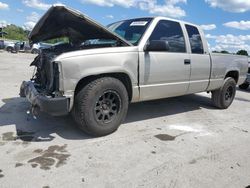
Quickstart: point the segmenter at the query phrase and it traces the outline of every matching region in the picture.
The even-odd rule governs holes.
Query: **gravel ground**
[[[108,188],[125,187],[157,187],[176,188],[180,187],[191,188],[211,187],[216,188],[228,187],[237,188],[245,188],[250,185],[250,91],[238,91],[233,105],[228,110],[219,110],[213,107],[210,98],[210,94],[205,93],[142,103],[132,104],[125,122],[114,134],[100,138],[90,138],[76,128],[70,117],[51,117],[43,114],[35,120],[26,113],[29,108],[29,103],[24,99],[18,97],[19,87],[22,81],[30,79],[33,69],[28,66],[35,56],[30,54],[9,54],[5,52],[0,52],[0,167],[0,187],[51,187],[104,187]]]

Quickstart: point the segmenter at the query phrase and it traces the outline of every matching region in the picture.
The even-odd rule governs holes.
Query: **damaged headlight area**
[[[31,105],[31,112],[37,114],[37,111],[42,111],[55,116],[59,116],[68,114],[69,110],[69,99],[63,96],[63,93],[59,89],[60,77],[59,62],[54,61],[55,57],[59,55],[61,52],[51,49],[43,49],[39,55],[38,55],[30,65],[35,67],[34,73],[30,81],[26,82],[26,81],[23,82],[20,89],[20,96],[25,97],[30,101]]]
[[[32,61],[31,66],[35,66],[34,74],[33,75],[31,79],[31,80],[35,85],[39,93],[46,95],[50,95],[54,97],[55,94],[59,92],[59,70],[58,63],[54,62],[53,60],[55,57],[55,55],[50,53],[44,53],[42,52],[41,54],[37,56],[33,62]]]

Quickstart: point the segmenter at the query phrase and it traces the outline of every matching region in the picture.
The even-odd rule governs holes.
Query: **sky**
[[[205,33],[209,43],[210,49],[219,51],[224,50],[232,52],[236,52],[241,49],[245,49],[250,53],[250,0],[69,0],[71,1],[63,0],[0,0],[0,25],[15,24],[27,29],[31,30],[39,19],[52,4],[62,4],[80,11],[104,25],[120,20],[138,17],[151,16],[163,16],[186,21],[196,24],[201,25]]]

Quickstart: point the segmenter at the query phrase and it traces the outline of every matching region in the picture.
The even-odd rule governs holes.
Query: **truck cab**
[[[208,87],[211,69],[209,50],[205,39],[204,34],[200,28],[192,24],[178,21],[162,17],[158,17],[153,20],[151,25],[142,40],[139,46],[140,70],[140,83],[141,93],[140,100],[148,100],[167,97],[177,96],[195,92],[205,91]],[[164,50],[164,46],[163,42],[167,43]]]

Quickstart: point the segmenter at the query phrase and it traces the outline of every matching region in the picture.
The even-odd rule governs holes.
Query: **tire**
[[[232,103],[235,97],[236,91],[236,83],[234,79],[230,77],[224,80],[224,83],[222,87],[221,88],[214,91],[212,91],[212,100],[215,106],[220,109],[227,109]]]
[[[89,135],[94,136],[104,136],[112,133],[117,130],[120,125],[124,120],[126,116],[128,108],[129,103],[127,90],[121,81],[117,79],[110,77],[104,77],[95,80],[89,83],[76,94],[75,99],[74,105],[71,113],[73,118],[77,124],[79,128]]]
[[[248,89],[249,85],[248,83],[244,83],[241,85],[239,85],[239,88],[243,90],[244,90]]]
[[[6,50],[7,52],[11,52],[15,49],[11,47],[7,47]]]

